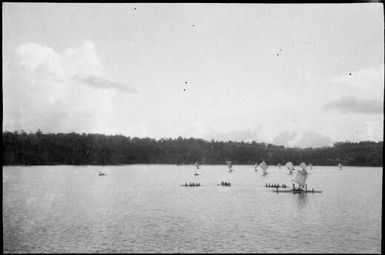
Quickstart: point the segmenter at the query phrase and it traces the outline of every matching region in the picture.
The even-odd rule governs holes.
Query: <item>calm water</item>
[[[292,177],[285,168],[269,167],[267,176],[262,176],[260,171],[255,173],[253,166],[234,166],[234,172],[227,173],[227,166],[201,166],[200,176],[193,176],[195,166],[157,165],[131,165],[127,166],[59,166],[3,167],[3,252],[59,252],[63,253],[74,252],[212,252],[291,252],[381,253],[382,168],[346,167],[341,171],[334,167],[315,167],[309,171],[308,186],[324,192],[320,194],[305,194],[275,193],[263,186],[266,182],[291,184]],[[179,185],[187,181],[201,182],[202,187],[184,188]],[[215,185],[223,180],[231,181],[233,187],[219,187]],[[108,175],[97,177],[97,170],[102,170]]]

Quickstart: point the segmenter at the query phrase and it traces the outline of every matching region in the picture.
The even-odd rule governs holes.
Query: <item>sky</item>
[[[168,138],[181,136],[228,141],[254,141],[299,148],[327,146],[344,141],[383,141],[384,67],[384,24],[383,9],[381,3],[329,4],[177,4],[127,3],[123,4],[93,3],[2,3],[3,57],[3,131],[23,130],[27,132],[66,132],[116,134],[134,137]]]

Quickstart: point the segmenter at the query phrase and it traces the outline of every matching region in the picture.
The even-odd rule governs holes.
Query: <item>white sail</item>
[[[297,173],[293,181],[297,183],[300,187],[304,187],[305,186],[308,175],[309,174],[305,171],[307,170],[297,170]]]
[[[277,165],[280,170],[281,168],[281,164],[279,162],[278,165]]]
[[[313,166],[310,162],[309,165],[308,165],[311,170],[313,169]]]
[[[285,165],[290,172],[290,174],[293,172],[294,168],[294,166],[292,162],[287,162],[286,165]]]
[[[341,171],[342,169],[342,164],[340,163],[339,162],[338,166]]]
[[[199,169],[199,163],[197,162],[195,163],[196,169]]]
[[[233,171],[232,166],[232,162],[230,161],[226,161],[226,163],[228,167],[230,172]]]
[[[254,166],[255,171],[257,172],[258,170],[258,164],[257,162]]]
[[[263,173],[266,174],[267,174],[267,170],[268,166],[265,162],[264,160],[260,165],[260,166],[263,170]]]
[[[301,168],[306,171],[307,167],[305,163],[303,161],[300,165]]]

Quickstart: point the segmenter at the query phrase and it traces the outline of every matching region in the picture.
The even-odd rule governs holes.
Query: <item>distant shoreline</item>
[[[118,135],[82,134],[72,133],[44,134],[39,131],[28,134],[24,132],[3,132],[3,166],[19,165],[23,166],[38,165],[93,165],[98,166],[113,165],[153,164],[164,165],[190,165],[198,162],[202,165],[225,165],[225,161],[231,161],[235,165],[253,165],[264,161],[270,166],[276,166],[281,163],[282,168],[288,162],[298,165],[302,162],[316,166],[336,166],[340,163],[345,166],[383,167],[383,142],[377,142],[365,141],[357,143],[349,142],[337,142],[332,147],[310,148],[288,148],[271,144],[252,142],[239,142],[207,141],[202,139],[190,138],[160,139],[129,137]]]

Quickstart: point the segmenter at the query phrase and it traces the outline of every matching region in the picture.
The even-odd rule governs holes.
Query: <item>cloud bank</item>
[[[5,60],[7,64],[6,77],[3,81],[3,115],[3,125],[5,130],[19,130],[34,131],[40,129],[46,132],[106,132],[113,129],[112,124],[113,114],[116,110],[114,99],[122,94],[117,92],[136,93],[134,89],[124,84],[105,77],[103,73],[103,66],[92,41],[88,41],[78,48],[67,48],[63,53],[59,53],[49,47],[35,43],[23,44],[16,48],[14,58]]]
[[[46,46],[35,43],[29,43],[18,46],[16,50],[18,61],[28,74],[38,79],[47,79],[66,80],[71,78],[76,75],[101,75],[102,67],[100,60],[96,52],[94,42],[88,41],[80,47],[76,49],[68,48],[61,54]]]
[[[355,97],[343,97],[339,99],[332,101],[328,103],[323,107],[326,109],[331,109],[336,110],[342,113],[353,113],[374,114],[382,114],[383,112],[383,103],[377,100],[371,99],[359,99]]]
[[[114,89],[131,93],[136,93],[136,90],[124,84],[102,76],[103,68],[101,62],[97,54],[94,43],[90,41],[88,41],[76,49],[68,48],[61,54],[46,46],[35,43],[30,43],[24,44],[16,48],[16,51],[20,66],[22,67],[31,78],[39,80],[46,80],[66,82],[74,80],[91,87],[99,89]]]

